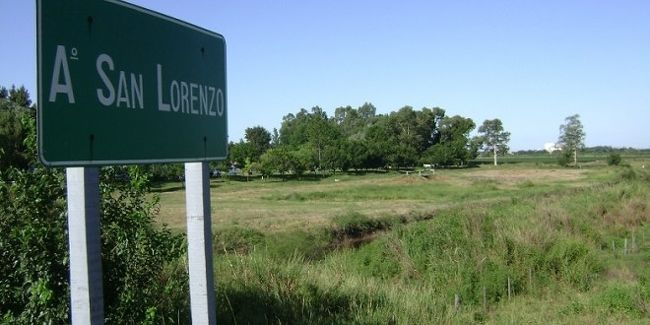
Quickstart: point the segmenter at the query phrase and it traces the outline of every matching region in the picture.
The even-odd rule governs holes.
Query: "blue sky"
[[[239,141],[246,127],[261,125],[268,129],[279,128],[283,115],[319,105],[331,115],[338,106],[358,106],[371,101],[382,114],[407,105],[415,108],[441,106],[450,115],[470,116],[478,125],[485,119],[500,118],[512,134],[510,146],[513,150],[542,148],[545,142],[554,142],[566,115],[580,114],[586,133],[586,144],[650,148],[650,1],[572,1],[365,1],[308,1],[214,1],[134,0],[130,2],[192,23],[223,34],[228,43],[228,107],[230,140]],[[2,43],[0,51],[0,86],[25,85],[35,99],[36,94],[35,1],[0,0]]]

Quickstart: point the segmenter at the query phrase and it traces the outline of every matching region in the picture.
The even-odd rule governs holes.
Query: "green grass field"
[[[212,180],[211,187],[213,219],[215,230],[237,225],[266,231],[282,231],[298,228],[320,227],[329,225],[333,217],[351,212],[358,212],[371,217],[390,216],[426,212],[472,203],[488,203],[508,199],[514,195],[541,193],[595,183],[602,174],[589,169],[539,168],[512,166],[505,168],[493,168],[489,166],[469,169],[438,170],[420,175],[416,172],[404,173],[370,174],[364,176],[348,175],[336,175],[318,180],[307,181],[274,179],[262,181],[258,178],[251,182]],[[183,229],[185,225],[184,191],[181,183],[166,183],[155,189],[161,197],[160,221],[167,224],[173,229]]]
[[[648,159],[625,159],[630,167],[608,167],[601,159],[582,163],[581,169],[561,168],[550,164],[515,163],[497,167],[482,165],[476,168],[440,170],[421,174],[417,172],[356,175],[338,175],[316,180],[212,181],[212,207],[218,318],[221,324],[274,323],[352,323],[369,324],[504,323],[631,323],[646,324],[650,319],[650,179]],[[155,188],[161,198],[160,220],[180,232],[185,228],[183,185],[168,183]]]

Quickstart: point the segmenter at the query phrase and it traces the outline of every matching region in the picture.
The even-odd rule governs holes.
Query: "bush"
[[[568,166],[571,162],[572,160],[571,153],[567,152],[562,152],[558,157],[558,164],[563,167],[564,167]]]
[[[157,210],[157,198],[149,199],[147,195],[150,184],[150,174],[143,172],[142,168],[135,166],[129,167],[113,167],[103,168],[101,177],[102,213],[102,260],[104,272],[104,290],[105,318],[112,321],[158,319],[169,317],[177,318],[179,314],[187,316],[186,300],[189,293],[187,285],[187,276],[184,269],[176,269],[170,274],[164,273],[166,265],[176,263],[185,256],[186,245],[185,236],[173,234],[165,228],[158,229],[154,226],[153,217]],[[169,302],[164,306],[159,305],[166,297],[169,291],[174,293],[182,300]],[[117,181],[115,175],[128,173],[128,180]]]
[[[352,212],[337,216],[333,220],[334,225],[333,228],[333,237],[340,239],[343,237],[357,237],[377,231],[390,228],[394,221],[388,218],[378,219],[370,218],[357,212]]]
[[[620,174],[620,178],[627,181],[636,180],[638,176],[636,172],[632,168],[628,167],[629,168],[624,168],[624,169]]]
[[[157,211],[157,200],[148,196],[149,176],[137,167],[103,169],[101,177],[101,228],[104,307],[107,322],[130,321],[136,323],[147,321],[172,323],[189,319],[187,274],[184,267],[178,266],[185,254],[185,241],[183,236],[173,234],[168,230],[153,226],[153,216]],[[49,169],[36,165],[32,170],[26,171],[11,167],[0,172],[0,231],[0,316],[3,323],[31,324],[36,323],[69,323],[69,259],[67,233],[67,217],[63,173],[58,169]],[[128,179],[116,180],[115,174],[128,174]]]
[[[551,247],[546,255],[546,265],[549,271],[558,278],[567,282],[580,290],[585,291],[590,289],[593,282],[601,271],[602,267],[589,247],[584,243],[572,240],[559,240]]]
[[[69,306],[68,279],[68,248],[65,230],[67,226],[65,209],[64,192],[62,184],[63,176],[60,171],[49,169],[38,169],[31,173],[13,169],[4,172],[0,171],[0,216],[0,311],[3,323],[68,323]]]
[[[403,252],[399,243],[393,238],[383,237],[363,246],[352,256],[350,262],[355,265],[356,272],[364,276],[373,277],[384,279],[388,279],[396,276],[403,271],[400,262]]]
[[[633,316],[638,316],[643,312],[636,298],[637,294],[633,288],[618,284],[611,284],[603,292],[594,299],[595,304],[605,309],[609,314],[618,313],[624,313]]]
[[[607,164],[610,166],[616,166],[620,164],[622,160],[620,154],[616,153],[612,153],[608,156],[607,160]]]
[[[32,110],[14,105],[7,107],[9,103],[0,100],[0,168],[4,170],[11,166],[23,169],[28,168],[30,159],[29,158],[24,141],[30,129],[30,125],[34,120],[32,116],[34,112]]]

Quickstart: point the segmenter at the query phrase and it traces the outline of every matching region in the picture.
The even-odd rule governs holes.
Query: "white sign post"
[[[210,186],[208,162],[194,162],[185,164],[187,231],[189,272],[191,315],[193,324],[216,324],[216,315],[214,289],[211,232]]]
[[[73,168],[66,168],[68,208],[68,229],[69,235],[70,269],[71,319],[72,324],[104,324],[101,251],[100,216],[99,169],[95,167],[75,167]]]

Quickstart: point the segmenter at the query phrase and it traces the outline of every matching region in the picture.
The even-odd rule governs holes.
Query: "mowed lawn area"
[[[308,175],[302,180],[284,180],[277,178],[263,180],[259,177],[252,177],[249,182],[244,180],[212,179],[211,186],[212,217],[214,229],[236,225],[266,231],[283,231],[298,228],[322,227],[330,224],[332,217],[353,212],[357,212],[370,217],[383,217],[435,211],[440,209],[472,204],[491,203],[501,200],[509,200],[515,196],[554,192],[566,188],[586,186],[597,182],[611,172],[594,163],[592,167],[579,169],[542,167],[531,164],[510,165],[495,167],[484,165],[480,167],[463,169],[439,169],[434,171],[349,174],[339,174],[321,178]],[[158,184],[154,189],[160,197],[160,207],[159,220],[174,230],[185,230],[185,194],[182,182]]]

